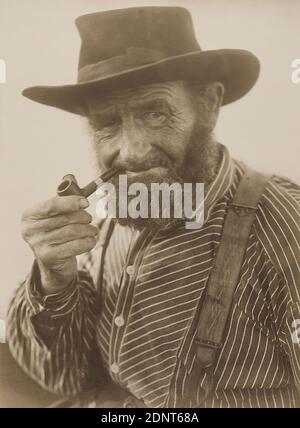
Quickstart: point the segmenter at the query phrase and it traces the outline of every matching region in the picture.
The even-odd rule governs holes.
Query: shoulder
[[[286,178],[277,176],[272,176],[265,188],[260,201],[254,226],[256,231],[257,237],[277,271],[291,287],[293,289],[297,299],[299,298],[300,288],[300,272],[299,268],[300,252],[300,186]]]
[[[286,214],[290,213],[292,215],[298,215],[297,220],[299,220],[300,206],[300,186],[289,179],[285,177],[281,177],[274,174],[269,181],[265,189],[262,200],[265,204],[274,206],[277,211],[281,211],[281,208],[285,208]]]
[[[300,186],[286,178],[277,176],[272,176],[265,188],[260,201],[258,209],[258,218],[264,227],[275,231],[278,237],[289,237],[292,245],[293,237],[296,238],[296,242],[299,246],[300,230]]]

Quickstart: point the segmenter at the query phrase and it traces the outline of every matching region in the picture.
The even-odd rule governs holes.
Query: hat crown
[[[130,47],[145,48],[151,50],[160,52],[166,57],[184,54],[194,51],[200,50],[200,46],[196,40],[191,15],[185,8],[177,7],[136,7],[95,13],[82,16],[76,19],[76,24],[81,37],[82,44],[81,45],[78,68],[81,69],[87,65],[92,64],[125,54]]]
[[[223,83],[225,90],[222,106],[243,97],[253,86],[259,74],[259,61],[250,51],[236,49],[225,49],[201,51],[195,36],[191,15],[184,7],[160,7],[146,6],[100,12],[81,16],[75,20],[82,40],[79,59],[77,83],[58,86],[38,86],[27,88],[23,91],[23,95],[35,101],[78,114],[84,115],[86,110],[81,107],[91,98],[106,95],[113,91],[126,89],[156,82],[182,80],[196,81],[204,85],[212,81],[218,81]]]

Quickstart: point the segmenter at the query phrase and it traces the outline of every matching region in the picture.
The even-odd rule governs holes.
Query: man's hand
[[[97,228],[89,224],[92,220],[92,216],[83,210],[89,206],[88,200],[80,196],[71,196],[59,197],[57,196],[34,206],[23,213],[22,218],[22,234],[23,238],[33,250],[40,269],[42,286],[45,293],[51,293],[59,290],[67,286],[76,278],[77,270],[76,255],[89,251],[95,246],[96,242]]]

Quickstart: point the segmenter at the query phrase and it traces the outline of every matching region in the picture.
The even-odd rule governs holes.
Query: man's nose
[[[147,158],[148,153],[151,151],[151,145],[149,141],[149,136],[147,136],[145,131],[143,127],[135,125],[132,122],[123,124],[120,145],[120,158],[121,162],[128,166],[132,165],[133,167],[143,163]]]

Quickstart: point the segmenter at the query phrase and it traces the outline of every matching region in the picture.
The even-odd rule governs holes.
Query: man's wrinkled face
[[[192,181],[201,178],[201,170],[204,177],[207,164],[207,147],[209,138],[215,123],[219,99],[218,96],[203,99],[203,103],[196,103],[184,81],[175,81],[147,85],[114,93],[108,98],[90,100],[88,106],[88,117],[93,133],[94,147],[100,172],[114,166],[120,166],[128,176],[128,184],[135,182],[141,182],[148,185],[152,182],[165,183]]]
[[[183,82],[171,82],[144,86],[124,91],[114,95],[109,99],[91,103],[89,107],[90,117],[90,122],[93,126],[95,146],[99,165],[103,170],[115,165],[121,166],[130,175],[142,178],[146,171],[159,175],[164,173],[163,169],[170,167],[176,169],[182,166],[186,150],[195,122],[196,113]]]

